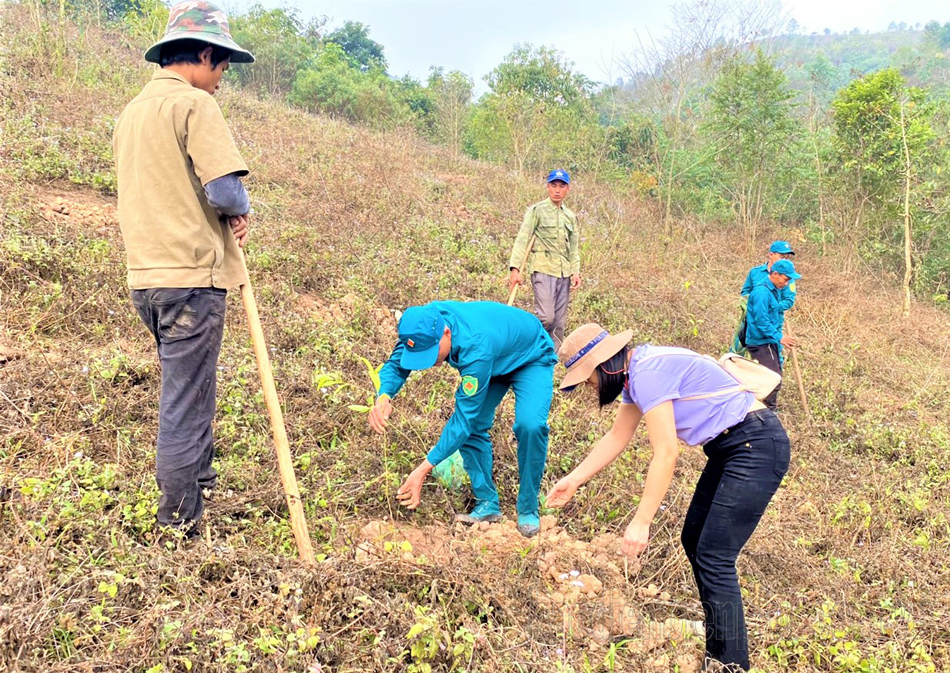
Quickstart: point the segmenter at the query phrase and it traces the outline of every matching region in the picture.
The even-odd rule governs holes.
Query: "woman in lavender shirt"
[[[749,670],[748,642],[735,563],[739,552],[753,532],[788,468],[790,452],[788,437],[778,418],[713,360],[686,349],[646,345],[630,348],[631,330],[612,335],[595,323],[574,330],[564,341],[558,353],[568,370],[560,389],[569,390],[584,382],[597,389],[601,407],[611,403],[622,393],[622,402],[612,428],[573,471],[559,481],[547,495],[547,506],[563,506],[577,489],[610,463],[625,449],[643,419],[653,451],[640,503],[624,534],[623,552],[637,557],[648,545],[651,523],[670,486],[679,450],[678,439],[689,445],[702,445],[708,459],[685,517],[681,540],[693,569],[705,615],[707,670]]]

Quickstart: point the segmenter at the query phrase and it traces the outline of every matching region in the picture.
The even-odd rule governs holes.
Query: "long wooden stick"
[[[528,258],[531,252],[537,235],[533,233],[527,245],[525,253],[518,271],[522,277],[522,284],[525,282],[524,277],[524,269]],[[519,284],[515,284],[511,289],[508,298],[507,303],[508,307],[512,305],[516,295]]]
[[[256,356],[264,395],[270,418],[274,439],[280,475],[290,515],[291,525],[300,559],[306,563],[315,564],[314,555],[294,470],[280,405],[273,376],[264,335],[253,290],[249,278],[241,287],[242,300],[248,317],[248,322]],[[242,263],[246,272],[243,250],[241,252]]]
[[[805,392],[797,356],[797,347],[790,347],[791,357],[802,404],[806,414],[809,423],[812,423],[812,417]],[[794,337],[790,324],[787,317],[784,324],[784,329],[790,337]]]

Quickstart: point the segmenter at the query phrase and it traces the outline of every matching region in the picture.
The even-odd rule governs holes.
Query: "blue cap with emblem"
[[[796,272],[793,263],[788,260],[782,259],[773,263],[770,270],[772,272],[787,276],[791,280],[795,280],[801,278],[800,274]]]
[[[430,305],[409,307],[403,315],[399,323],[398,332],[399,341],[404,347],[400,360],[400,364],[403,368],[411,370],[425,369],[433,366],[437,362],[439,351],[439,343],[444,333],[445,321],[440,312],[434,307]]]
[[[769,252],[772,253],[784,254],[793,255],[795,254],[791,246],[788,242],[779,240],[774,242],[770,245]]]
[[[561,181],[566,184],[570,184],[570,177],[567,171],[558,169],[555,169],[550,172],[546,180],[546,183],[550,183],[556,181]]]

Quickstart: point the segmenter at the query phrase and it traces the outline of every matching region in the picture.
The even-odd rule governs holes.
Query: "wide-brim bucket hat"
[[[229,49],[232,53],[230,63],[253,63],[255,59],[252,54],[235,43],[231,37],[227,16],[224,11],[211,3],[201,0],[187,0],[171,7],[165,35],[145,52],[145,61],[159,63],[162,46],[171,42],[186,39],[192,39]]]
[[[589,378],[597,366],[605,362],[622,350],[630,341],[634,331],[628,330],[612,335],[597,323],[588,323],[571,332],[563,341],[557,353],[567,371],[560,385],[561,391],[569,391]]]

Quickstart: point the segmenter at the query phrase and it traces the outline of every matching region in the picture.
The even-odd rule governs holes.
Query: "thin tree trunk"
[[[903,282],[904,295],[902,311],[904,316],[909,316],[910,312],[912,269],[912,233],[909,202],[910,204],[912,171],[911,160],[907,143],[905,118],[904,113],[904,104],[902,100],[901,107],[901,129],[905,163],[904,218],[904,254],[905,270]]]
[[[664,224],[665,230],[667,237],[671,237],[672,233],[671,214],[672,178],[673,180],[674,161],[675,153],[671,151],[667,182],[667,189],[665,209]]]
[[[758,224],[763,220],[764,202],[764,184],[763,171],[760,169],[755,176],[756,188],[755,206],[753,224],[753,244],[757,238],[758,228]]]
[[[853,230],[848,237],[850,243],[847,247],[846,266],[845,271],[848,272],[852,271],[854,260],[854,254],[858,247],[857,232],[861,231],[863,216],[863,211],[866,198],[862,193],[861,200],[858,205],[857,210],[854,215],[854,225]]]
[[[672,184],[674,171],[676,147],[679,141],[680,131],[680,118],[682,105],[683,93],[680,90],[675,113],[673,141],[670,153],[670,159],[667,183],[667,195],[664,222],[666,234],[668,238],[672,237],[671,205],[672,189]]]
[[[819,226],[821,234],[821,255],[825,257],[826,251],[826,231],[824,217],[824,202],[822,172],[822,166],[817,139],[817,125],[814,118],[817,112],[812,116],[811,125],[813,147],[815,156],[819,218]]]
[[[462,108],[457,99],[453,100],[452,111],[452,154],[457,157],[462,151]]]

